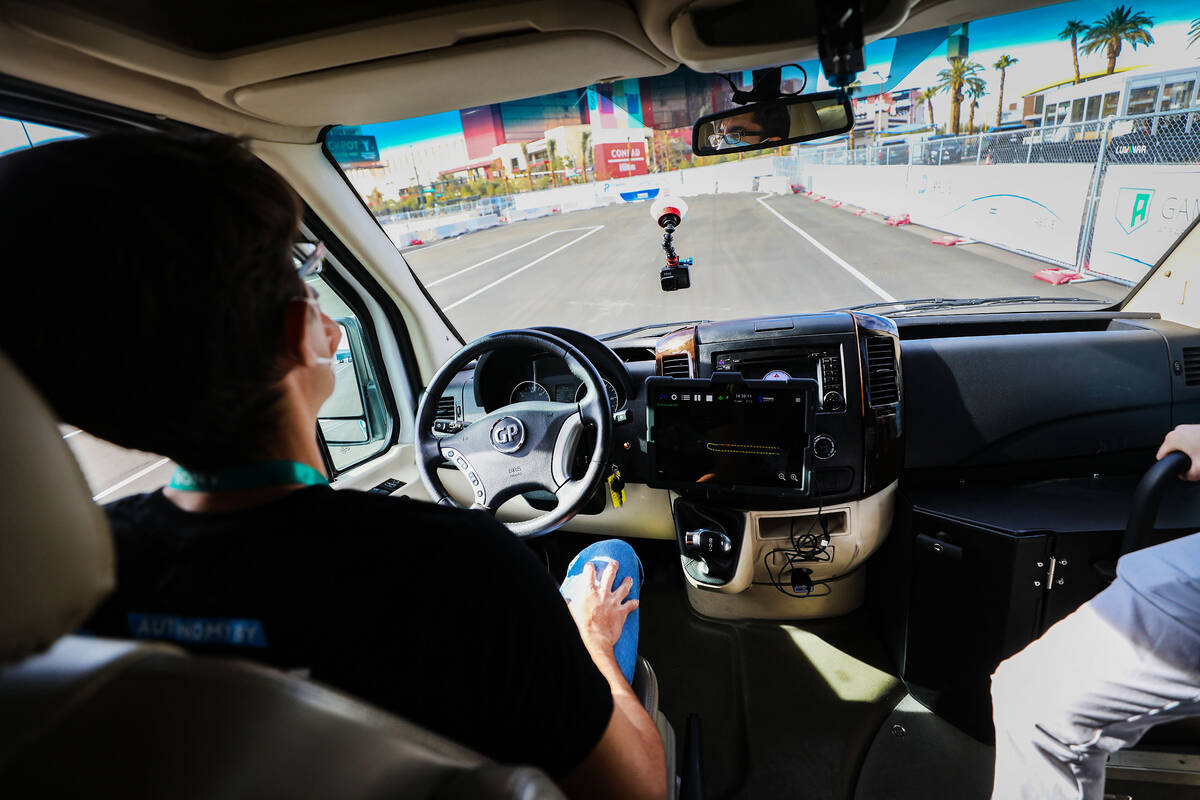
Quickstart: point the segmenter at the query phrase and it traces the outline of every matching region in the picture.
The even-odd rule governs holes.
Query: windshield
[[[1159,1],[1108,11],[1087,2],[1066,3],[878,41],[866,46],[866,68],[851,87],[856,126],[836,139],[707,157],[692,154],[692,124],[702,115],[734,108],[731,85],[750,88],[751,71],[709,76],[682,67],[667,75],[614,82],[401,121],[330,129],[325,146],[448,318],[467,339],[501,328],[559,324],[595,334],[680,322],[864,307],[891,315],[1103,308],[1121,300],[1200,213],[1200,22],[1191,3]],[[671,242],[691,286],[664,292],[668,254],[651,209],[662,198],[680,198],[688,209]],[[783,68],[782,92],[829,90],[818,61]]]

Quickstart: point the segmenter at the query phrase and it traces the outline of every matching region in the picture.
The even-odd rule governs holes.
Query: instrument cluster
[[[506,405],[528,401],[548,401],[564,403],[577,403],[583,401],[587,388],[568,368],[563,360],[552,356],[524,354],[504,354],[494,353],[489,359],[487,366],[487,380],[481,383],[477,373],[476,384],[483,387],[482,405],[489,412]],[[624,408],[628,400],[620,388],[622,382],[602,373],[602,380],[611,408],[615,412]]]

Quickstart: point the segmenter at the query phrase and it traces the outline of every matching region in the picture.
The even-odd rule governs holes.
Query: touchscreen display
[[[817,382],[809,380],[757,381],[735,384],[714,384],[704,381],[650,379],[647,383],[650,439],[655,483],[662,486],[705,484],[722,487],[807,490],[805,463],[809,417]]]

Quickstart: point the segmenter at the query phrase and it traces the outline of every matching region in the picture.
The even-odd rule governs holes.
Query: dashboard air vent
[[[691,377],[691,367],[689,354],[684,353],[665,355],[661,361],[662,374],[667,377],[682,378],[687,378]]]
[[[442,419],[453,420],[455,417],[455,402],[453,396],[443,396],[438,403],[435,419]]]
[[[632,362],[653,361],[655,358],[655,351],[653,347],[618,347],[613,350],[621,360],[628,363]]]
[[[899,399],[897,377],[895,346],[891,337],[881,336],[870,336],[865,339],[867,378],[867,388],[870,405],[874,407],[897,403]]]
[[[1200,347],[1184,347],[1182,350],[1185,385],[1189,386],[1200,385]]]

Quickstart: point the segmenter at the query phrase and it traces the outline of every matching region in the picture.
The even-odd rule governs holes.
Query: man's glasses
[[[708,138],[710,146],[714,148],[719,148],[723,145],[728,146],[733,146],[741,143],[745,136],[760,137],[764,134],[760,131],[751,131],[740,129],[735,129],[722,134],[712,134]]]
[[[295,258],[298,274],[302,279],[308,277],[319,274],[322,270],[327,251],[323,242],[312,243],[303,242],[296,245],[297,254]]]

